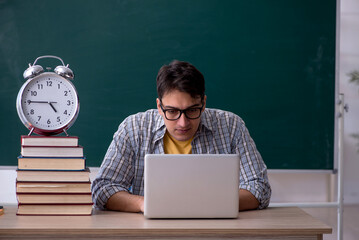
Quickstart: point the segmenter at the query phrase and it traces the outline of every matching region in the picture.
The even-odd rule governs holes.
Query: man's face
[[[179,119],[173,121],[166,119],[165,115],[161,108],[161,102],[157,97],[157,107],[159,112],[163,118],[166,126],[167,130],[172,137],[179,141],[185,141],[191,139],[195,134],[198,128],[200,122],[200,118],[194,119],[188,119],[183,112]],[[162,99],[162,108],[165,110],[170,109],[168,110],[177,109],[181,110],[199,108],[203,106],[202,111],[204,110],[206,102],[206,95],[202,102],[200,97],[196,98],[192,98],[188,93],[177,91],[179,90],[174,90],[165,94]]]

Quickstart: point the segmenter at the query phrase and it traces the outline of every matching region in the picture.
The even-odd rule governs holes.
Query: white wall
[[[341,0],[340,38],[339,61],[339,91],[345,94],[345,101],[349,106],[349,112],[345,115],[344,136],[344,202],[350,204],[355,203],[359,203],[359,149],[359,141],[350,136],[354,133],[359,133],[359,86],[349,83],[347,74],[354,70],[359,70],[359,0]],[[330,187],[334,181],[331,175],[320,173],[302,173],[292,172],[282,173],[270,171],[269,178],[273,189],[272,202],[289,202],[322,201],[333,200],[333,193]],[[0,205],[10,203],[16,204],[15,185],[16,173],[14,168],[1,167],[0,172]],[[98,169],[92,169],[92,178]]]
[[[354,133],[359,133],[359,86],[352,83],[349,83],[347,74],[354,70],[359,70],[359,0],[341,0],[340,48],[339,83],[339,89],[345,96],[345,101],[349,106],[349,112],[345,115],[344,130],[344,200],[348,203],[359,203],[359,151],[359,139],[355,139],[350,135]]]

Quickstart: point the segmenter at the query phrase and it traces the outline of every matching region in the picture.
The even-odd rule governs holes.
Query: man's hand
[[[253,194],[247,190],[243,189],[240,189],[239,192],[239,211],[255,209],[258,208],[259,204],[259,201],[255,198]]]
[[[110,210],[114,210],[126,212],[144,212],[144,198],[143,196],[135,195],[129,193],[125,191],[121,191],[116,193],[109,198],[106,205],[106,208]]]
[[[106,205],[106,209],[126,212],[144,212],[144,196],[134,195],[124,191],[116,193],[110,197]],[[258,208],[259,204],[258,200],[248,191],[244,189],[239,189],[239,211],[255,209]]]

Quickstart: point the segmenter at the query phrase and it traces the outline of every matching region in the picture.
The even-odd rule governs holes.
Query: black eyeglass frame
[[[161,99],[160,101],[160,105],[161,109],[162,110],[164,114],[166,119],[170,121],[175,121],[179,119],[182,115],[183,112],[186,117],[186,118],[192,120],[200,118],[201,116],[204,105],[204,104],[200,107],[190,107],[182,110],[180,109],[174,108],[168,109],[164,109],[162,103]],[[167,111],[171,111],[169,110],[176,110],[180,112],[179,116],[175,119],[169,119],[166,114]],[[194,109],[199,109],[200,111],[200,113],[198,117],[192,118],[187,116],[186,112],[189,110],[193,110]]]

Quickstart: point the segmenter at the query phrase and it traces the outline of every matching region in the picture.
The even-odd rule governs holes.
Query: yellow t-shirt
[[[166,131],[165,135],[163,139],[164,146],[164,150],[165,154],[192,154],[192,148],[191,143],[193,139],[193,137],[190,139],[186,141],[179,141],[175,139]]]

